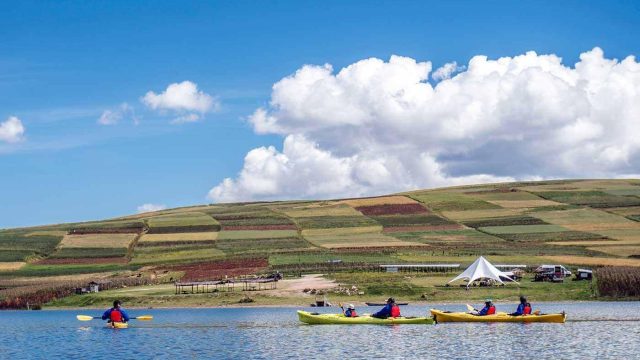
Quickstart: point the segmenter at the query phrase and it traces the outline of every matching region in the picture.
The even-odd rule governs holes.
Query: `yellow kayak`
[[[499,313],[492,315],[479,316],[463,312],[448,312],[432,309],[431,312],[436,322],[503,322],[530,323],[534,322],[547,323],[565,323],[566,317],[566,313],[550,314],[512,316],[506,313]]]
[[[382,319],[371,317],[370,315],[366,315],[355,317],[346,317],[342,314],[319,314],[299,310],[301,311],[297,311],[299,319],[301,322],[309,324],[364,324],[383,325],[406,324],[433,324],[434,320],[429,317],[402,317]]]
[[[108,322],[107,325],[108,328],[119,329],[124,329],[128,328],[128,323],[120,322]]]

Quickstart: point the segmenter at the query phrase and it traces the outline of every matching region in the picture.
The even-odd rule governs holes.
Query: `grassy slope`
[[[347,200],[226,204],[173,209],[110,220],[5,230],[0,231],[0,263],[28,262],[21,268],[0,266],[0,281],[41,276],[106,272],[116,273],[151,265],[158,271],[165,267],[196,262],[243,258],[268,257],[271,270],[298,271],[327,270],[327,260],[340,259],[345,263],[378,264],[382,263],[453,262],[466,266],[479,255],[493,256],[497,262],[515,262],[532,265],[560,260],[573,268],[582,265],[595,266],[599,264],[640,266],[640,194],[640,180],[574,180],[502,184],[488,184],[432,190],[415,191],[386,197]],[[92,263],[91,259],[120,255],[107,251],[104,241],[117,232],[150,233],[159,238],[166,235],[167,241],[132,243],[130,262],[121,264]],[[444,300],[463,295],[450,291],[442,291],[432,285],[443,281],[437,276],[428,276],[412,282],[403,291],[386,284],[387,292],[415,296],[419,291]],[[85,232],[98,232],[101,246],[96,246],[95,252],[64,250],[63,235],[74,230]],[[585,298],[584,294],[577,290],[574,294],[562,291],[560,297]],[[63,259],[69,263],[46,263],[46,258]],[[416,204],[426,208],[416,213]],[[359,275],[379,278],[381,274]],[[114,249],[116,240],[123,236],[114,236]]]

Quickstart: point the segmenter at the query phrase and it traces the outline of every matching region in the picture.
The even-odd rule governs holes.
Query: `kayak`
[[[105,325],[109,328],[118,329],[124,329],[128,328],[128,323],[120,322],[110,322]]]
[[[433,324],[434,320],[429,317],[403,317],[382,319],[371,317],[370,315],[366,315],[355,317],[346,317],[342,314],[319,314],[299,310],[301,311],[297,311],[299,319],[301,322],[309,324],[362,324],[383,325],[406,324]]]
[[[504,313],[499,313],[492,315],[479,316],[463,312],[448,312],[432,309],[430,310],[436,322],[504,322],[527,323],[537,322],[544,323],[565,323],[566,317],[566,313],[553,314],[549,314],[514,316]]]

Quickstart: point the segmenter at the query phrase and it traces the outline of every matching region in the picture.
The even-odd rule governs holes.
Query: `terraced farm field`
[[[561,263],[572,268],[583,266],[640,266],[640,180],[569,180],[492,184],[417,191],[371,198],[244,203],[203,205],[152,212],[108,220],[0,230],[0,281],[40,281],[39,277],[66,276],[90,280],[99,274],[103,277],[145,276],[169,273],[174,281],[185,275],[176,269],[198,269],[194,278],[215,280],[215,274],[225,274],[225,264],[253,263],[255,259],[262,259],[259,266],[246,268],[266,273],[283,268],[293,272],[314,271],[332,271],[337,263],[346,271],[361,271],[371,264],[392,263],[459,263],[463,268],[481,254],[532,266],[544,263]],[[216,270],[207,276],[206,269]]]
[[[186,212],[184,213],[179,213],[154,217],[147,220],[149,228],[148,232],[153,234],[164,233],[199,232],[208,231],[220,231],[220,224],[213,218],[205,213],[195,212]]]

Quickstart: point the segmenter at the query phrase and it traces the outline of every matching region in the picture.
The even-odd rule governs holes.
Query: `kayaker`
[[[528,303],[526,297],[522,296],[520,296],[520,303],[517,308],[516,312],[509,314],[513,316],[530,315],[532,311],[532,308],[530,303]]]
[[[493,304],[491,299],[486,299],[485,303],[485,307],[481,310],[479,311],[477,315],[482,316],[489,315],[493,315],[496,313],[496,309],[494,305]]]
[[[358,316],[356,312],[355,308],[353,304],[348,304],[347,306],[347,310],[345,311],[344,312],[345,317],[356,317]]]
[[[395,302],[394,297],[393,299],[392,297],[387,300],[387,304],[379,311],[371,315],[373,317],[384,319],[390,317],[394,318],[399,317],[401,316],[399,307]]]
[[[113,303],[113,307],[104,312],[102,316],[102,320],[108,320],[109,323],[114,322],[125,322],[125,323],[129,321],[129,317],[127,313],[121,307],[121,301],[116,299]]]

